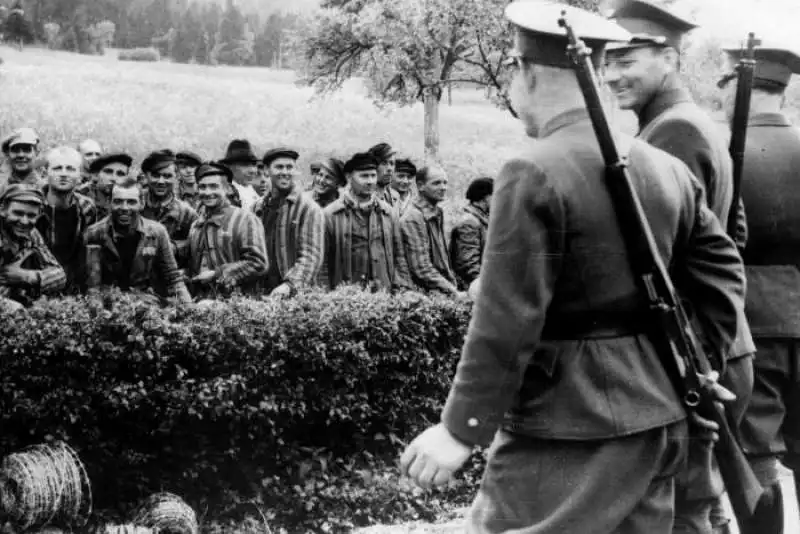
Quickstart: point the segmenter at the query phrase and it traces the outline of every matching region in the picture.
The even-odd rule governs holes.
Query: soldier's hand
[[[718,408],[722,408],[723,403],[731,402],[737,397],[728,389],[718,383],[719,372],[713,371],[706,375],[700,375],[701,383],[708,387],[708,391]],[[691,421],[700,432],[702,437],[716,442],[719,438],[718,434],[719,428],[718,424],[699,415],[696,411],[692,411],[690,417]]]
[[[401,456],[400,463],[401,474],[408,477],[418,486],[424,489],[428,489],[433,486],[441,486],[447,483],[456,471],[463,466],[470,456],[472,448],[456,438],[440,423],[426,430],[411,442]]]
[[[19,286],[29,287],[34,285],[37,279],[35,271],[20,268],[12,264],[5,267],[4,269],[0,270],[0,285]]]
[[[211,281],[216,277],[216,273],[214,270],[206,269],[191,279],[193,282],[200,283],[207,283]]]

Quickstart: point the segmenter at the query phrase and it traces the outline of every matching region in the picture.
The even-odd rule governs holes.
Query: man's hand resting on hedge
[[[401,456],[400,463],[401,474],[409,477],[415,484],[424,489],[445,485],[456,471],[461,468],[470,456],[473,448],[456,438],[440,423],[426,430],[411,442]]]

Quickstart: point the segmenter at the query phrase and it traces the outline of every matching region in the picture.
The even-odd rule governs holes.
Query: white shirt
[[[250,185],[244,186],[235,182],[233,182],[234,187],[236,188],[240,198],[243,209],[250,211],[255,204],[260,198],[254,188]]]

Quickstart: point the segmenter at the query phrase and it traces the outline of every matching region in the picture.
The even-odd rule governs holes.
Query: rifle
[[[769,513],[774,499],[772,488],[766,490],[761,486],[737,442],[725,416],[724,409],[713,399],[710,382],[703,377],[713,369],[701,345],[658,251],[653,234],[627,169],[627,160],[619,155],[599,94],[597,78],[590,58],[591,50],[576,36],[563,11],[557,23],[565,30],[570,43],[566,51],[572,59],[576,74],[607,169],[605,178],[624,239],[637,284],[647,300],[649,311],[654,317],[655,326],[652,331],[661,362],[687,410],[719,425],[719,439],[714,448],[715,454],[732,506],[740,525],[753,521]]]
[[[731,135],[729,150],[733,163],[733,197],[731,211],[731,215],[728,220],[727,231],[729,236],[734,237],[737,227],[737,221],[734,215],[740,198],[744,155],[754,72],[756,63],[755,56],[755,46],[761,44],[760,40],[755,39],[755,35],[751,31],[748,35],[747,43],[736,69],[737,85],[733,118],[731,124]]]

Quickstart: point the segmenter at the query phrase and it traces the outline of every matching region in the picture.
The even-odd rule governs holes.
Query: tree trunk
[[[424,113],[424,137],[425,159],[437,163],[439,154],[439,106],[442,94],[441,89],[437,88],[426,88],[423,93]]]

